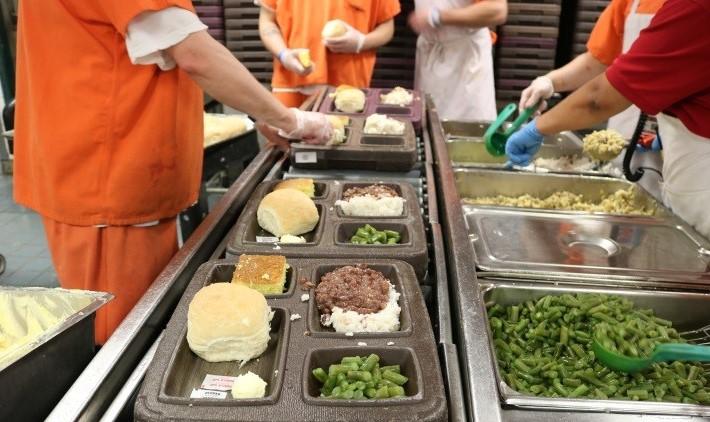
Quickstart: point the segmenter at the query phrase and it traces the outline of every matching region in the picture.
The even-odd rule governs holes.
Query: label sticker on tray
[[[298,163],[317,163],[317,156],[316,152],[312,151],[307,151],[309,152],[296,152],[295,155],[295,162]]]
[[[256,241],[259,243],[276,243],[280,242],[278,237],[266,236],[256,236]]]
[[[206,375],[200,387],[202,389],[211,390],[226,391],[230,391],[237,377],[218,375],[206,374]]]
[[[190,396],[191,399],[226,399],[227,395],[227,391],[219,391],[199,389],[193,389]]]

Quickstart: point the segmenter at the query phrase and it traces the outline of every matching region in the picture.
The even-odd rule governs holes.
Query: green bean
[[[321,368],[317,368],[313,370],[312,369],[312,373],[315,378],[322,383],[326,383],[327,379],[329,378],[327,373]]]
[[[364,382],[369,381],[372,379],[372,375],[370,372],[364,371],[348,371],[347,376],[348,379],[358,381],[362,381]]]
[[[344,365],[350,365],[354,363],[358,366],[362,364],[362,358],[358,356],[353,356],[355,357],[343,357],[341,360],[341,364]]]
[[[579,397],[584,395],[589,391],[589,387],[587,385],[583,384],[575,388],[569,395],[570,398],[574,398]]]
[[[379,361],[379,356],[375,354],[370,354],[365,360],[360,369],[363,371],[366,371],[371,372]]]
[[[392,372],[394,371],[385,370],[382,374],[382,378],[390,381],[400,386],[404,384],[408,381],[408,378],[398,373]]]
[[[377,390],[375,396],[376,399],[389,398],[389,391],[387,386],[383,386],[378,389]]]
[[[365,396],[369,398],[375,398],[377,391],[375,388],[369,388],[365,390]]]
[[[582,383],[581,380],[573,378],[564,378],[562,382],[564,386],[576,388],[583,384]]]
[[[329,366],[329,370],[328,375],[331,376],[336,376],[343,373],[346,373],[350,368],[343,365],[338,364],[334,364]]]
[[[388,366],[381,366],[380,369],[381,372],[388,371],[394,372],[398,374],[402,373],[401,372],[400,369],[400,365],[390,365]]]
[[[403,387],[399,386],[391,386],[393,387],[388,387],[388,393],[390,398],[402,397],[405,396],[405,392]]]

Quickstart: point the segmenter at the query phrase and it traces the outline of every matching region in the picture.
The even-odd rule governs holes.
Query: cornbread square
[[[288,267],[285,256],[275,255],[250,255],[244,254],[239,257],[239,261],[233,274],[232,283],[241,284],[258,291],[265,295],[270,294],[279,294],[283,293],[286,280],[286,274]]]

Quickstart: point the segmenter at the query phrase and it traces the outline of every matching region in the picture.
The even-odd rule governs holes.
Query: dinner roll
[[[190,349],[201,358],[210,362],[235,361],[247,361],[261,355],[267,348],[270,330],[271,310],[262,294],[243,285],[219,282],[207,286],[198,291],[189,305],[187,323],[187,339]]]
[[[347,29],[343,22],[339,20],[331,20],[326,23],[323,28],[321,34],[324,39],[335,38],[343,36],[347,31]]]
[[[335,93],[334,102],[337,110],[347,113],[356,113],[360,112],[364,109],[366,100],[365,94],[361,89],[349,87],[344,89],[338,88]]]
[[[257,220],[260,227],[278,237],[280,237],[286,234],[299,235],[313,230],[319,221],[319,217],[317,209],[313,201],[304,193],[295,189],[287,188],[273,191],[265,196],[260,203],[257,212]]]

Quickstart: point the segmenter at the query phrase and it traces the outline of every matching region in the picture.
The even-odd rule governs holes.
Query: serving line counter
[[[148,291],[54,409],[47,420],[54,421],[87,420],[116,420],[132,414],[135,398],[144,383],[144,374],[159,361],[153,359],[162,348],[160,337],[188,285],[195,285],[193,279],[199,267],[206,262],[225,258],[235,224],[252,194],[260,183],[293,176],[288,154],[270,147],[260,152],[226,193],[153,284]],[[425,373],[432,371],[440,374],[445,387],[440,398],[436,398],[428,388],[419,390],[415,400],[446,400],[445,413],[451,421],[467,421],[463,405],[463,391],[459,369],[458,350],[454,344],[445,259],[443,234],[439,223],[437,196],[428,131],[424,130],[418,141],[419,157],[413,171],[406,173],[382,173],[382,177],[370,175],[369,180],[396,181],[412,184],[418,196],[424,218],[429,264],[425,276],[418,278],[426,303],[433,330],[431,349],[438,351],[439,359],[429,359],[425,356],[414,356],[420,366],[427,366]],[[322,178],[356,181],[363,175],[322,172]],[[308,100],[304,109],[317,109],[325,96],[322,91]],[[358,414],[366,417],[377,414],[377,406],[360,406]],[[240,414],[236,407],[230,416],[238,419]],[[438,360],[441,364],[433,369],[429,366]],[[239,406],[239,402],[230,402],[227,406]],[[166,342],[167,336],[163,336],[162,343]],[[352,341],[355,350],[359,347]]]
[[[710,416],[710,406],[693,404],[688,400],[678,403],[606,399],[538,397],[532,394],[519,394],[500,374],[488,314],[490,307],[531,304],[548,295],[609,294],[629,299],[635,306],[653,309],[657,316],[669,321],[693,343],[709,344],[710,307],[704,305],[710,288],[708,241],[662,206],[644,216],[615,215],[611,213],[570,212],[463,203],[462,198],[500,195],[517,196],[527,194],[545,196],[562,189],[598,198],[608,191],[628,188],[627,182],[595,172],[542,175],[526,172],[504,171],[477,156],[467,156],[461,145],[452,145],[452,131],[481,126],[477,123],[442,122],[429,101],[427,110],[434,150],[437,187],[443,206],[441,217],[447,253],[456,344],[458,348],[468,411],[472,421],[637,421],[642,414],[644,420],[701,420]],[[641,190],[637,190],[633,206],[652,200]],[[566,136],[550,139],[553,146]],[[460,143],[461,134],[455,134],[454,143]]]

